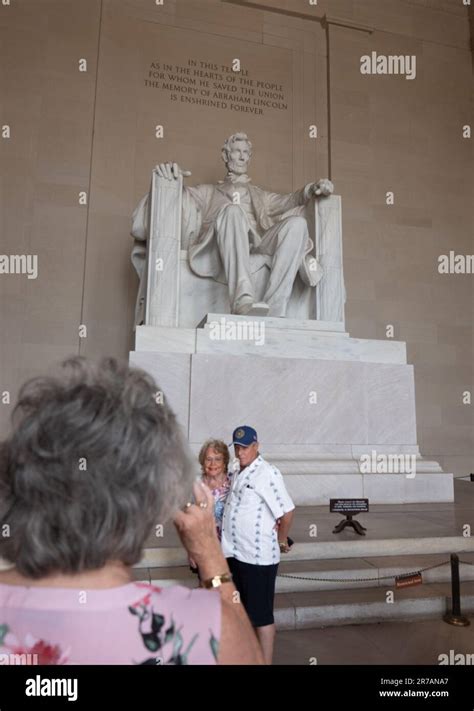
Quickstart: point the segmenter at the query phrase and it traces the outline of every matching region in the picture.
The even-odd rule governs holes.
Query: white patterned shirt
[[[270,565],[280,563],[280,551],[278,541],[278,533],[275,528],[276,520],[295,508],[294,504],[286,489],[281,472],[259,455],[250,465],[234,475],[231,487],[224,510],[222,534],[222,546],[225,557],[233,557],[242,562],[257,565]]]

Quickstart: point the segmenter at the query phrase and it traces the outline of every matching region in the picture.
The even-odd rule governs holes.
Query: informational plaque
[[[415,573],[404,574],[396,576],[395,581],[397,588],[402,588],[414,586],[419,585],[423,583],[422,576],[422,572],[413,572]]]
[[[330,499],[330,512],[343,514],[346,517],[334,528],[333,533],[339,533],[347,527],[353,528],[355,532],[361,535],[365,535],[366,528],[356,521],[351,520],[353,516],[359,513],[367,513],[369,510],[369,499]]]
[[[361,513],[365,513],[369,511],[369,499],[330,499],[330,512],[333,513],[350,514]]]

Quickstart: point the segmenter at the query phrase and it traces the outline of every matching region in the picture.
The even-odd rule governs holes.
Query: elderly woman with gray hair
[[[202,472],[201,476],[201,480],[209,489],[213,495],[214,503],[213,508],[217,535],[220,542],[222,535],[222,526],[223,516],[226,500],[230,491],[231,481],[231,475],[228,470],[229,460],[229,453],[227,445],[222,440],[212,439],[208,439],[201,447],[198,457]],[[190,567],[193,573],[199,574],[199,570],[194,561],[190,558]]]
[[[22,386],[14,413],[14,432],[0,447],[0,555],[14,567],[0,573],[0,653],[33,654],[34,663],[107,664],[262,664],[261,652],[242,604],[234,604],[235,588],[217,538],[213,512],[213,495],[205,485],[195,481],[192,460],[171,409],[157,397],[158,388],[149,374],[105,358],[97,367],[79,357],[65,361],[61,375],[34,379]],[[186,551],[197,563],[207,590],[192,590],[179,586],[162,588],[132,581],[131,567],[140,560],[146,538],[152,529],[172,517]]]

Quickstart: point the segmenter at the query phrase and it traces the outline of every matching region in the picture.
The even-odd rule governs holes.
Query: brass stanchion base
[[[463,616],[454,615],[451,613],[447,613],[443,618],[445,622],[454,626],[460,626],[465,627],[470,625],[470,621],[467,617]]]

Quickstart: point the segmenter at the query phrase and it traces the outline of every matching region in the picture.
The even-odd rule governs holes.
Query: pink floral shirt
[[[214,515],[216,523],[216,530],[219,541],[221,541],[222,535],[222,525],[224,509],[228,494],[229,494],[232,480],[232,473],[228,471],[222,487],[218,487],[211,490],[214,497]],[[200,477],[204,483],[206,483],[205,476]]]
[[[0,584],[0,654],[4,664],[66,664],[159,665],[216,664],[221,628],[221,603],[219,592],[174,586],[161,589],[153,585],[133,582],[116,588],[92,590],[28,587]]]

